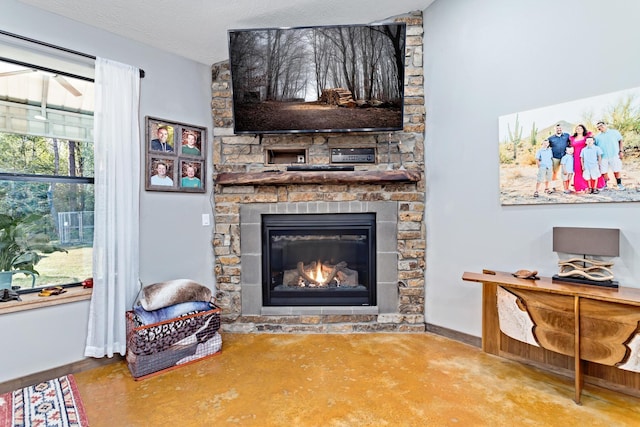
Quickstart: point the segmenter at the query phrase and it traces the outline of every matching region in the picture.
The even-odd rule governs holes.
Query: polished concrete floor
[[[261,334],[223,334],[223,351],[218,355],[145,380],[133,381],[125,363],[121,362],[74,374],[92,427],[105,426],[442,426],[640,426],[640,399],[587,385],[580,406],[573,402],[573,380],[483,353],[475,347],[428,333],[423,334],[285,335]]]

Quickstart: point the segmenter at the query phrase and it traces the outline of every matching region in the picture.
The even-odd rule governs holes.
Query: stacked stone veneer
[[[217,290],[216,299],[222,310],[222,329],[226,331],[247,332],[313,332],[424,331],[425,265],[426,236],[424,220],[425,203],[424,154],[425,109],[423,71],[423,30],[421,12],[413,12],[394,19],[407,24],[404,114],[404,130],[391,135],[391,152],[389,156],[388,133],[321,134],[293,135],[236,136],[233,132],[232,97],[228,61],[212,66],[212,112],[214,121],[213,152],[214,175],[221,172],[259,172],[264,170],[285,169],[286,165],[265,164],[265,151],[272,148],[306,149],[309,164],[329,164],[331,147],[375,147],[377,152],[376,164],[355,165],[356,171],[386,170],[389,166],[419,171],[422,177],[419,182],[378,184],[232,185],[214,185],[214,215],[215,233],[213,241]],[[396,253],[391,256],[378,254],[378,277],[382,272],[397,271],[397,278],[385,287],[378,286],[378,305],[372,307],[256,307],[257,265],[246,262],[254,254],[246,235],[241,237],[241,230],[251,230],[246,224],[241,227],[241,207],[244,212],[280,212],[285,213],[371,211],[393,207],[396,219]]]

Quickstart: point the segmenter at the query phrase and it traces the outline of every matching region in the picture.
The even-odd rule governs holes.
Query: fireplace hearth
[[[371,213],[356,214],[262,215],[262,232],[263,306],[362,306],[375,305],[376,261],[375,214]]]

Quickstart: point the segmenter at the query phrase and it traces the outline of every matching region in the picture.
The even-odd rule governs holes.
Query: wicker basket
[[[199,360],[220,353],[223,340],[218,332],[220,325],[220,309],[213,305],[211,310],[196,312],[165,321],[147,325],[141,325],[133,311],[128,311],[126,315],[127,333],[127,353],[126,357],[129,369],[135,379],[140,380]]]

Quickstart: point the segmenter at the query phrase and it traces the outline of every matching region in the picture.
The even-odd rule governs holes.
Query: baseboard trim
[[[110,358],[88,358],[75,362],[15,379],[0,383],[0,393],[4,393],[19,389],[52,379],[66,375],[80,372],[118,362],[123,361],[124,357],[118,354]]]
[[[462,342],[466,344],[481,348],[482,344],[482,339],[478,337],[457,331],[439,326],[427,323],[426,326],[426,331],[452,339],[458,341]]]

